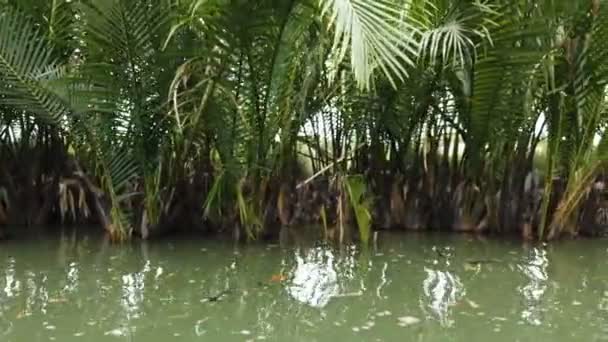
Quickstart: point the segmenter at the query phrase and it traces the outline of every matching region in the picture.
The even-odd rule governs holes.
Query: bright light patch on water
[[[525,259],[523,263],[519,265],[520,271],[528,278],[528,282],[525,286],[520,286],[518,290],[523,296],[525,305],[521,313],[521,318],[530,324],[537,326],[541,325],[543,320],[543,315],[542,302],[543,296],[547,290],[548,286],[547,284],[548,278],[547,268],[549,263],[545,250],[540,248],[533,248],[530,252],[529,257]]]
[[[66,292],[73,292],[77,289],[79,281],[79,273],[78,264],[75,262],[71,262],[68,269],[67,276],[67,283],[64,288],[65,293]]]
[[[8,261],[6,270],[5,271],[5,283],[4,292],[7,297],[13,297],[19,290],[21,285],[20,281],[15,279],[15,261],[12,257]]]
[[[295,257],[296,265],[293,271],[294,276],[292,282],[287,288],[288,293],[295,299],[311,306],[321,308],[328,304],[331,298],[339,293],[337,274],[334,268],[335,257],[330,249],[315,248],[309,250],[303,258],[298,252]]]
[[[438,320],[442,326],[448,327],[453,325],[453,321],[451,317],[451,307],[455,305],[457,301],[465,295],[465,289],[459,278],[448,271],[443,271],[424,268],[427,276],[423,283],[423,290],[426,297],[422,297],[422,305],[425,310],[429,310],[430,314]]]

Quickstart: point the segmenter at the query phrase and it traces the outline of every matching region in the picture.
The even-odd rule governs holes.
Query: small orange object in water
[[[272,274],[270,281],[273,282],[282,282],[286,280],[288,278],[285,275],[281,274],[274,274],[273,276]]]

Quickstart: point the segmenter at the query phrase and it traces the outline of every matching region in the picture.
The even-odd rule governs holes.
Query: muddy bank
[[[286,181],[268,178],[256,183],[251,178],[236,179],[237,197],[229,197],[211,208],[209,201],[216,179],[208,172],[200,172],[186,181],[181,181],[159,193],[158,200],[162,209],[154,223],[148,217],[143,184],[133,181],[131,195],[119,203],[129,215],[127,224],[129,236],[145,239],[158,239],[171,234],[186,233],[227,236],[239,240],[256,239],[275,240],[280,238],[281,227],[317,226],[323,238],[344,242],[359,239],[355,209],[357,205],[349,195],[342,176],[320,176],[315,178]],[[454,177],[419,177],[386,171],[362,176],[366,189],[361,198],[371,219],[371,230],[410,231],[439,231],[518,236],[527,240],[537,239],[539,226],[542,220],[542,204],[546,186],[537,172],[527,172],[519,189],[501,186],[494,193],[486,185]],[[86,174],[78,164],[65,156],[65,166],[39,177],[28,186],[22,187],[10,186],[23,177],[5,171],[0,186],[0,237],[5,237],[5,226],[18,227],[91,226],[111,234],[115,225],[110,197],[97,185],[99,180]],[[600,236],[608,233],[608,194],[603,177],[598,176],[585,194],[577,215],[575,235]],[[556,211],[564,191],[564,180],[554,178],[547,213],[548,223]]]

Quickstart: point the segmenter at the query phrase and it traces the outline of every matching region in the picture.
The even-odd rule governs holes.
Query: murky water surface
[[[79,237],[69,234],[60,238],[0,243],[0,341],[14,342],[21,341],[139,341],[154,342],[179,341],[384,341],[608,341],[608,244],[606,240],[561,242],[547,247],[453,235],[382,235],[377,246],[366,251],[354,246],[338,248],[307,242],[293,243],[287,246],[271,245],[236,246],[232,243],[183,239],[125,246],[111,246],[96,238]]]

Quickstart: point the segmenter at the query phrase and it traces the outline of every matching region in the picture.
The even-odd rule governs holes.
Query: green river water
[[[0,242],[0,341],[11,342],[60,341],[135,341],[150,342],[183,341],[477,341],[608,341],[608,244],[606,240],[565,241],[545,246],[456,235],[405,234],[381,235],[377,245],[363,250],[355,246],[337,248],[308,241],[273,245],[263,244],[237,245],[227,242],[185,238],[119,246],[109,245],[99,238],[68,234],[58,237]],[[474,260],[490,261],[477,264]]]

